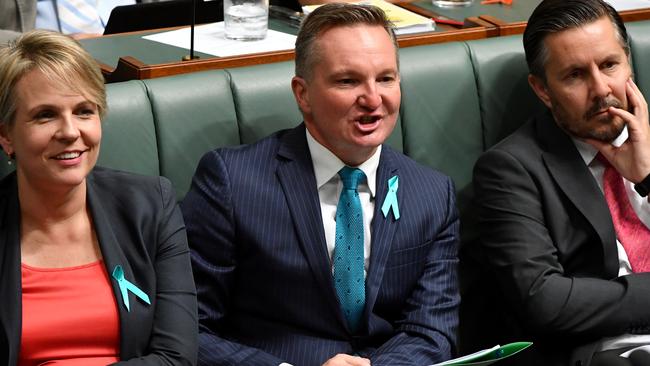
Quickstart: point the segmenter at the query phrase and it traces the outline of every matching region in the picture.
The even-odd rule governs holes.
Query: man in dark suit
[[[294,129],[280,131],[252,145],[214,150],[203,156],[182,207],[187,226],[199,296],[200,338],[199,364],[208,365],[388,365],[426,365],[450,358],[455,349],[459,297],[456,277],[458,220],[452,182],[448,177],[422,166],[382,144],[395,126],[401,98],[395,37],[383,13],[378,8],[345,4],[328,4],[317,9],[305,20],[296,42],[296,74],[291,85],[305,122]]]
[[[506,334],[499,341],[507,340],[507,336],[536,341],[533,350],[521,356],[530,356],[522,365],[629,365],[630,360],[619,355],[638,346],[650,343],[650,276],[647,272],[650,252],[638,243],[647,246],[650,206],[646,198],[650,181],[650,134],[647,103],[632,79],[627,33],[621,19],[612,7],[600,0],[544,0],[531,15],[524,36],[524,47],[530,72],[529,83],[539,98],[548,108],[544,114],[535,117],[480,158],[474,169],[475,198],[481,246],[468,249],[487,264],[492,275],[492,300],[502,312],[498,326],[485,332]],[[622,138],[630,137],[620,146]]]

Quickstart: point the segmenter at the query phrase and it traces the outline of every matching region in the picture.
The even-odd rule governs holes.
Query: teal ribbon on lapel
[[[381,209],[384,216],[386,218],[391,208],[392,208],[393,214],[396,221],[400,218],[400,214],[397,199],[397,192],[399,185],[399,181],[398,176],[392,176],[388,181],[388,191],[385,198]]]
[[[116,265],[113,271],[112,276],[118,283],[120,290],[123,302],[128,311],[130,312],[130,307],[129,300],[128,291],[130,291],[136,296],[146,303],[150,305],[150,300],[148,295],[135,285],[129,281],[124,278],[124,273],[123,269],[120,265]]]

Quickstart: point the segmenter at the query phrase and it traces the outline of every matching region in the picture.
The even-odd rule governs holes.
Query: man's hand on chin
[[[370,366],[371,364],[369,359],[364,358],[356,356],[353,356],[345,354],[338,354],[324,363],[323,366]]]
[[[616,147],[611,144],[589,139],[587,142],[595,146],[616,169],[623,177],[636,184],[641,181],[650,174],[650,130],[648,105],[644,97],[641,92],[633,81],[630,78],[627,82],[626,89],[629,111],[612,107],[610,107],[609,113],[622,119],[627,124],[629,136],[626,142],[621,147]]]

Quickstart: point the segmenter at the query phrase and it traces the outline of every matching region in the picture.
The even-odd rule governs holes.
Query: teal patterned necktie
[[[351,331],[355,332],[359,330],[362,315],[364,310],[365,302],[364,257],[364,238],[363,213],[357,189],[358,184],[365,179],[364,173],[359,169],[346,166],[339,171],[343,186],[337,207],[336,216],[336,232],[333,269],[336,291],[345,317]]]

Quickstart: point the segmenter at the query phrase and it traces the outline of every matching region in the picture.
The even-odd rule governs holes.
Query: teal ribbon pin
[[[391,208],[392,208],[395,220],[398,220],[400,218],[400,214],[397,199],[397,192],[399,185],[399,181],[398,176],[392,176],[388,181],[388,191],[382,206],[382,210],[384,217],[388,217],[387,216]]]
[[[146,303],[150,305],[149,296],[134,284],[124,278],[124,273],[123,268],[118,264],[114,269],[112,276],[118,283],[123,301],[124,305],[130,313],[130,307],[129,300],[128,291],[130,291],[136,296]]]

